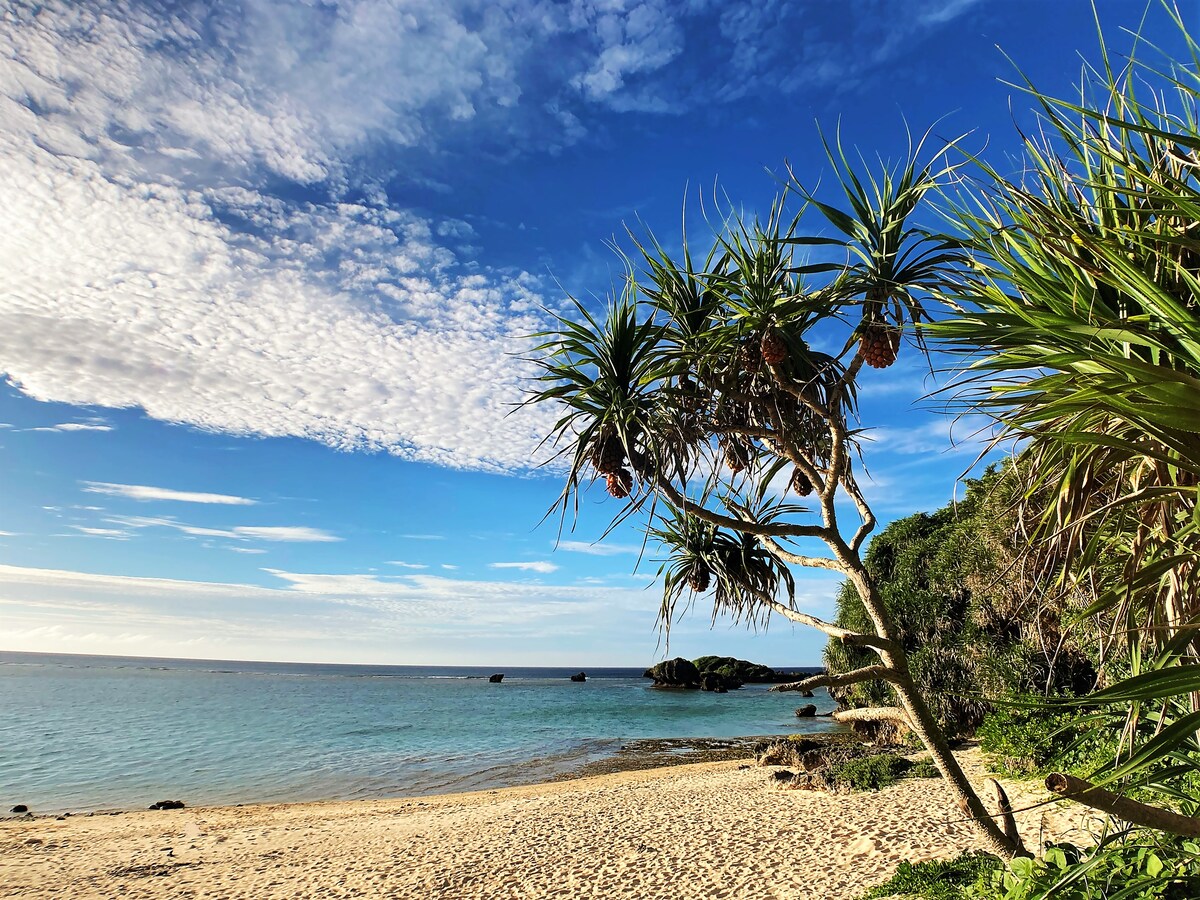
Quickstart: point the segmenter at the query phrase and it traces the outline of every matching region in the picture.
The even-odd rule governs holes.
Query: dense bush
[[[1015,479],[1011,465],[990,469],[982,478],[969,481],[963,501],[931,513],[921,513],[891,523],[872,540],[865,559],[898,629],[915,681],[949,735],[971,735],[989,710],[986,698],[1054,689],[1073,694],[1092,689],[1096,673],[1086,655],[1062,636],[1058,612],[1043,603],[1033,610],[1035,592],[1015,568],[1014,521],[1009,511]],[[843,707],[894,705],[897,699],[888,683],[875,681],[830,690]],[[873,629],[854,587],[847,581],[837,596],[837,623],[856,631]],[[830,640],[824,658],[831,672],[845,672],[877,662],[870,651]]]
[[[1053,771],[1066,771],[1086,777],[1112,760],[1116,749],[1118,731],[1114,729],[1094,728],[1080,728],[1074,723],[1078,713],[1071,711],[1057,712],[1051,709],[1000,706],[989,713],[977,731],[976,735],[993,768],[1002,774],[1020,777],[1043,775]]]
[[[906,772],[906,777],[915,778],[938,778],[943,775],[931,758],[924,758],[913,763],[911,768]]]

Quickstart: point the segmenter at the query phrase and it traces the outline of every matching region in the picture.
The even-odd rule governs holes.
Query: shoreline
[[[157,900],[181,896],[278,899],[377,896],[471,900],[601,897],[617,900],[672,900],[684,895],[722,900],[800,900],[811,897],[851,900],[890,876],[899,861],[945,858],[983,845],[939,782],[912,778],[874,794],[831,794],[774,788],[771,767],[751,767],[731,759],[587,776],[571,780],[418,798],[133,811],[112,815],[18,818],[0,822],[0,885],[28,900],[66,895],[84,900],[123,896]],[[1045,796],[1033,784],[1005,781],[1023,834],[1034,848],[1044,839],[1067,837],[1080,822],[1058,806],[1022,809]],[[958,754],[973,781],[981,785],[986,774],[977,748]]]
[[[709,762],[753,760],[755,747],[761,743],[784,738],[787,734],[767,734],[722,738],[661,738],[611,739],[612,750],[597,758],[574,763],[558,771],[552,766],[528,779],[506,780],[463,788],[450,786],[444,790],[419,790],[368,797],[313,797],[249,799],[194,805],[184,796],[146,798],[149,803],[165,799],[181,799],[187,808],[239,808],[253,806],[389,801],[460,795],[573,781],[598,775],[647,770]],[[64,807],[41,810],[32,807],[27,813],[14,814],[8,811],[8,804],[25,802],[15,794],[0,812],[0,822],[16,819],[41,818],[57,819],[124,814],[148,810],[146,806],[101,806],[93,808]],[[820,741],[838,741],[854,738],[847,729],[826,732],[814,732],[805,736]],[[545,758],[531,757],[523,764],[531,769],[545,763]],[[460,777],[458,781],[475,781],[483,774],[479,773]]]

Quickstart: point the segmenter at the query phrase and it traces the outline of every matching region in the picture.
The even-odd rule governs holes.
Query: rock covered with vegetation
[[[798,677],[795,673],[777,671],[768,666],[732,657],[709,655],[689,661],[681,657],[661,662],[644,671],[644,677],[653,679],[656,686],[691,688],[722,693],[740,688],[744,684],[774,684],[793,680]]]
[[[882,751],[855,740],[830,741],[792,735],[785,739],[766,742],[756,747],[755,759],[759,766],[784,766],[797,772],[776,772],[774,777],[781,787],[790,789],[821,790],[836,793],[855,791],[878,791],[906,777],[937,777],[941,775],[929,759],[914,761],[896,752]]]

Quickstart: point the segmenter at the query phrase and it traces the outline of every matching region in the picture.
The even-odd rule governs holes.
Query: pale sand
[[[773,788],[770,768],[740,768],[737,762],[718,762],[608,775],[580,780],[450,796],[409,799],[157,811],[0,821],[0,898],[44,898],[251,898],[255,900],[368,897],[500,900],[510,898],[593,898],[641,900],[755,900],[759,898],[849,898],[888,878],[899,861],[944,858],[983,844],[972,827],[959,817],[939,779],[909,779],[878,794],[835,795]],[[1031,849],[1050,837],[1069,836],[1078,815],[1053,805],[1017,815]],[[1041,798],[1033,786],[1008,785],[1015,807]],[[977,751],[966,751],[961,758],[977,784],[985,777]]]

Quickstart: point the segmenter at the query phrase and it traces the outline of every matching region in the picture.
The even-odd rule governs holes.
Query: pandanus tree
[[[1100,614],[1110,625],[1109,652],[1128,666],[1129,677],[1083,699],[1093,711],[1090,724],[1107,724],[1123,733],[1118,758],[1095,779],[1151,792],[1195,815],[1197,804],[1178,790],[1179,777],[1200,767],[1200,236],[1200,127],[1195,117],[1200,95],[1200,50],[1177,17],[1191,63],[1155,73],[1136,61],[1123,70],[1113,68],[1106,53],[1075,101],[1054,100],[1031,89],[1044,127],[1025,141],[1027,167],[1019,182],[984,168],[984,188],[972,189],[954,213],[963,227],[971,264],[953,293],[962,315],[935,328],[953,350],[974,359],[963,398],[970,407],[996,417],[1005,427],[1004,437],[1020,440],[1024,493],[1020,507],[1044,584],[1093,595],[1094,603],[1074,611],[1079,618]],[[1197,836],[1200,819],[1172,819],[1125,804],[1124,817]],[[1092,791],[1084,802],[1113,801],[1104,791]]]
[[[613,520],[634,517],[664,549],[662,625],[703,597],[712,604],[713,614],[760,621],[774,614],[818,629],[834,640],[870,651],[878,661],[848,673],[820,675],[782,688],[798,690],[881,679],[893,685],[899,707],[852,711],[860,718],[902,720],[927,747],[964,813],[973,819],[999,853],[1024,853],[1010,814],[994,819],[958,764],[913,678],[891,616],[861,555],[876,522],[855,471],[861,435],[856,388],[867,364],[883,368],[893,362],[905,332],[918,352],[924,349],[911,327],[926,317],[922,301],[959,261],[958,250],[913,225],[913,212],[951,168],[942,150],[923,166],[920,142],[902,164],[860,181],[837,143],[826,148],[850,203],[848,212],[816,199],[791,172],[787,188],[764,221],[729,214],[700,263],[686,240],[674,257],[653,238],[635,242],[640,257],[602,317],[578,302],[546,333],[535,355],[542,372],[528,403],[552,403],[562,412],[550,436],[566,480],[557,504],[565,517],[590,485],[603,477],[610,495],[624,502]],[[796,609],[792,569],[808,566],[842,573],[861,596],[872,626],[864,631],[847,630]],[[805,234],[800,225],[814,213],[827,234]],[[790,200],[800,200],[800,213],[786,213]],[[836,355],[816,348],[843,345]]]

